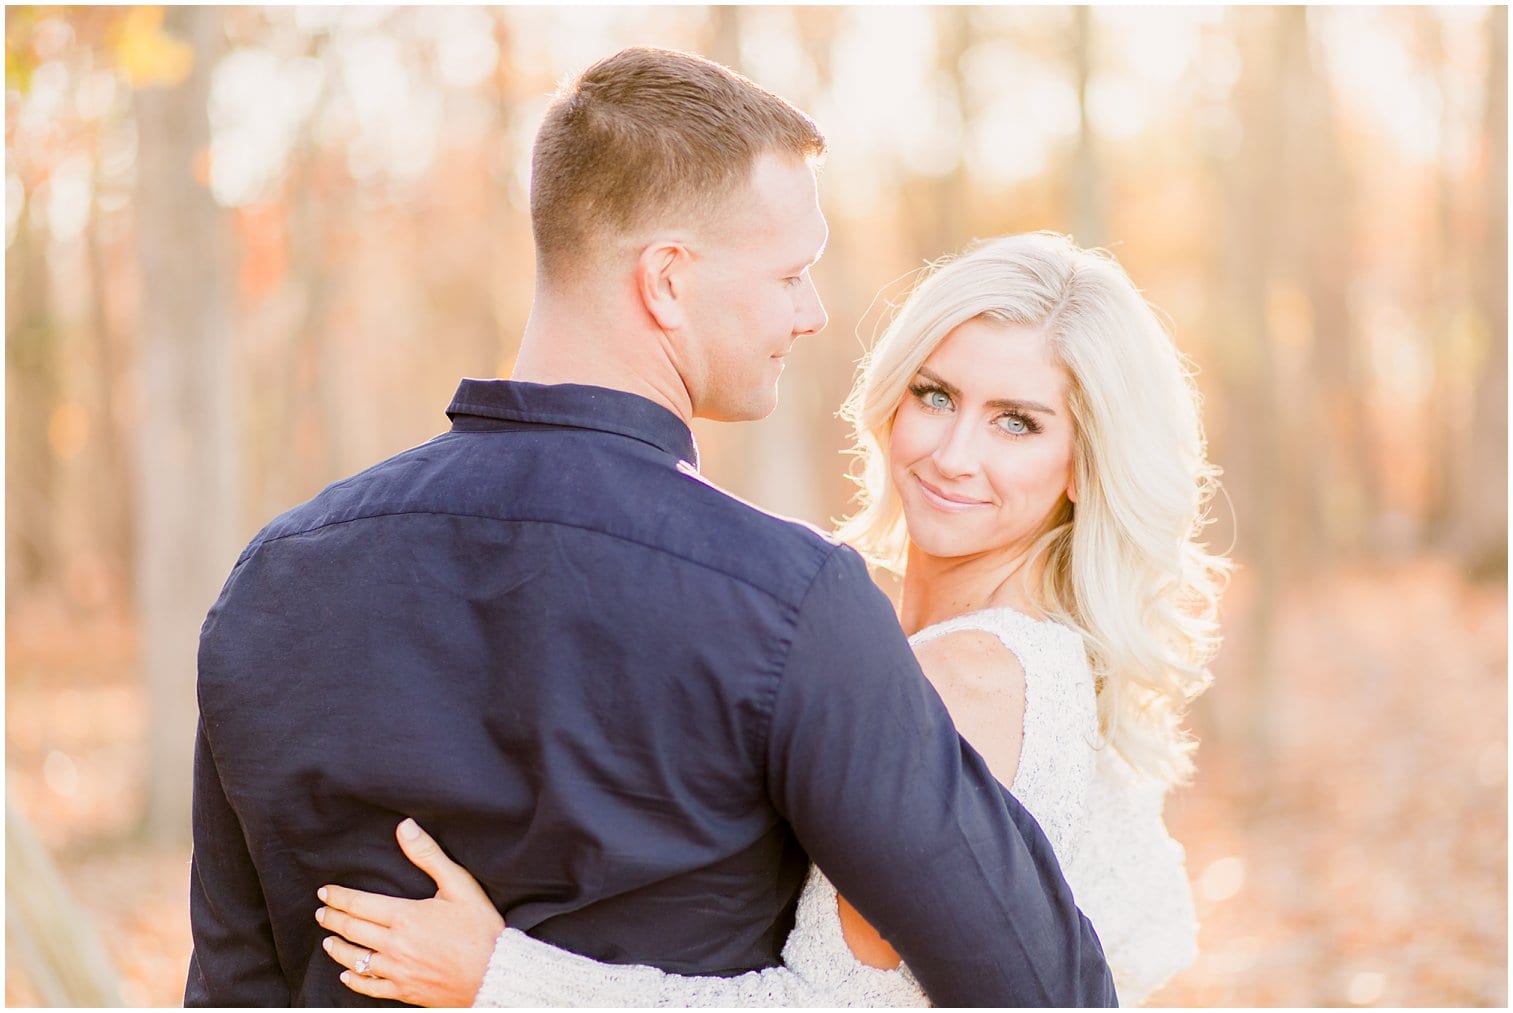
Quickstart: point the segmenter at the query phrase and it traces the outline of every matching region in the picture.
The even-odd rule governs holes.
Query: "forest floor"
[[[1246,626],[1248,586],[1242,571],[1226,605],[1229,638],[1211,691],[1195,711],[1199,776],[1168,802],[1168,826],[1184,845],[1202,927],[1199,960],[1154,997],[1157,1004],[1180,1006],[1505,1006],[1507,1002],[1507,585],[1470,585],[1444,563],[1426,560],[1317,578],[1294,588],[1278,606],[1269,636]],[[6,623],[6,762],[9,800],[51,852],[72,895],[93,923],[120,977],[120,996],[127,1005],[179,1006],[190,942],[187,924],[188,849],[143,844],[134,831],[144,796],[148,718],[131,624],[120,618],[82,621],[12,600]],[[7,936],[6,1004],[40,1002]],[[1232,674],[1267,645],[1271,678],[1264,683]]]

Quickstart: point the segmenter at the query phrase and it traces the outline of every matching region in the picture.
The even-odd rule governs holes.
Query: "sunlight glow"
[[[415,72],[394,36],[373,33],[342,41],[338,49],[341,77],[352,102],[359,131],[349,150],[348,165],[354,177],[366,181],[382,175],[404,178],[417,178],[431,163],[437,150],[442,96],[433,83]]]
[[[1385,991],[1387,980],[1384,974],[1374,971],[1364,971],[1356,974],[1351,978],[1347,992],[1348,999],[1354,1006],[1365,1006],[1375,1004],[1381,999]]]
[[[1380,287],[1360,283],[1350,293],[1352,312],[1367,340],[1370,367],[1376,382],[1372,385],[1384,403],[1402,406],[1418,403],[1426,395],[1433,376],[1432,349],[1421,340],[1418,326],[1405,309]]]
[[[847,215],[867,215],[883,198],[883,190],[898,178],[901,165],[921,165],[926,172],[949,172],[958,152],[933,150],[960,137],[960,110],[942,111],[943,98],[927,79],[936,41],[930,12],[915,8],[850,8],[831,49],[831,87],[815,99],[810,111],[825,132],[830,146],[828,173],[849,179],[848,186],[831,189],[831,197]],[[911,130],[898,129],[901,122],[913,125]]]
[[[1167,85],[1175,84],[1188,73],[1199,48],[1200,11],[1178,8],[1131,7],[1127,8],[1096,8],[1095,19],[1099,40],[1105,40],[1117,49],[1120,60],[1143,79]]]
[[[494,37],[494,21],[482,9],[470,7],[435,7],[416,11],[417,25],[432,41],[436,48],[436,69],[443,83],[451,88],[468,89],[479,85],[493,73],[498,64],[500,52]]]
[[[808,103],[819,85],[818,74],[813,61],[798,41],[798,28],[791,8],[752,7],[744,9],[740,42],[741,59],[753,78],[778,93],[786,96],[802,107]]]
[[[79,784],[79,773],[76,763],[68,754],[54,748],[48,753],[43,763],[43,781],[53,793],[63,798],[73,798],[78,794]]]
[[[1352,9],[1347,20],[1340,10],[1310,12],[1326,42],[1327,66],[1336,92],[1353,119],[1391,139],[1405,156],[1421,163],[1431,164],[1439,158],[1442,146],[1440,125],[1443,117],[1443,100],[1438,83],[1409,51],[1413,41],[1405,37],[1398,24],[1383,24],[1383,13]]]
[[[312,58],[285,60],[267,48],[246,48],[230,53],[220,61],[213,76],[209,106],[212,131],[211,154],[211,190],[216,200],[226,206],[241,206],[261,199],[272,181],[281,173],[300,124],[309,116],[322,88],[324,69]]]
[[[1138,136],[1146,127],[1152,106],[1147,89],[1139,79],[1133,75],[1116,71],[1095,74],[1089,82],[1087,90],[1087,113],[1094,131],[1101,137],[1116,141],[1130,140]]]
[[[66,241],[78,237],[88,223],[93,192],[91,175],[92,165],[86,156],[79,154],[68,158],[56,167],[48,179],[45,189],[48,229],[55,238]]]
[[[1193,69],[1200,93],[1204,98],[1216,101],[1225,100],[1239,79],[1243,69],[1243,62],[1237,46],[1229,38],[1216,34],[1211,34],[1204,39],[1194,58]]]
[[[1246,877],[1246,869],[1244,860],[1236,855],[1217,859],[1207,867],[1200,878],[1199,883],[1200,892],[1205,899],[1212,902],[1220,902],[1233,898],[1243,889]]]
[[[1007,40],[996,39],[971,47],[963,61],[970,106],[976,111],[968,137],[967,160],[972,171],[992,183],[1005,184],[1034,177],[1048,165],[1051,145],[1075,136],[1080,122],[1074,85],[1063,67],[1020,49]]]
[[[95,120],[104,116],[118,98],[121,90],[119,78],[110,69],[98,69],[84,77],[77,87],[75,99],[76,112],[84,120]]]
[[[935,82],[927,78],[937,40],[930,11],[918,8],[860,8],[847,10],[847,22],[833,47],[833,86],[829,100],[833,113],[822,121],[832,140],[832,149],[894,161],[904,158],[934,172],[949,171],[948,158],[954,163],[955,154],[924,150],[955,137],[959,129],[959,110],[940,121],[943,101]],[[898,123],[914,124],[913,132],[898,131]]]

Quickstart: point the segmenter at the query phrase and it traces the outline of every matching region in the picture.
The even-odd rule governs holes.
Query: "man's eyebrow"
[[[828,247],[830,236],[830,232],[827,226],[825,236],[816,252],[799,266],[800,271],[810,268],[817,264],[822,258]]]
[[[826,237],[810,262],[811,266],[818,263],[827,250],[830,236],[827,228]]]
[[[1053,416],[1057,414],[1055,410],[1039,402],[1020,399],[995,399],[987,402],[987,407],[994,410],[1015,411],[1029,411]],[[921,367],[917,372],[953,398],[959,398],[961,393],[959,389],[928,369]]]

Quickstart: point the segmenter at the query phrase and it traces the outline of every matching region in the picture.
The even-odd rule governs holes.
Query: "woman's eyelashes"
[[[948,412],[954,410],[955,406],[952,395],[941,386],[928,383],[917,383],[909,386],[909,391],[923,408],[932,412]],[[1018,411],[1005,411],[994,417],[992,425],[1007,436],[1021,436],[1037,434],[1042,431],[1042,427],[1031,414]]]
[[[1041,427],[1031,415],[1018,412],[1005,412],[997,417],[994,422],[995,426],[1009,435],[1017,436],[1041,433]]]
[[[917,383],[910,386],[909,390],[922,406],[929,410],[938,412],[951,410],[954,406],[951,396],[942,388],[935,385],[923,383]]]

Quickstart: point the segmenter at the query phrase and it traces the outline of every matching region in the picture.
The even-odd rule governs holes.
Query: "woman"
[[[1080,906],[1098,931],[1122,1002],[1136,1004],[1194,957],[1196,928],[1180,850],[1160,819],[1164,793],[1191,772],[1190,746],[1179,726],[1186,704],[1210,682],[1206,666],[1217,645],[1216,607],[1227,563],[1196,542],[1217,471],[1206,463],[1195,389],[1173,344],[1138,291],[1113,259],[1042,232],[992,240],[937,268],[918,286],[866,361],[846,411],[858,434],[863,506],[840,533],[880,565],[903,574],[900,616],[922,665],[963,734],[1044,828]],[[679,977],[651,968],[600,964],[505,929],[480,888],[407,820],[400,845],[442,888],[434,901],[406,901],[332,887],[323,890],[322,923],[346,936],[326,943],[354,991],[424,1003],[622,1005],[924,1005],[927,999],[887,942],[812,869],[780,967],[731,978]],[[369,964],[381,952],[381,978]],[[493,945],[485,976],[481,955]]]

